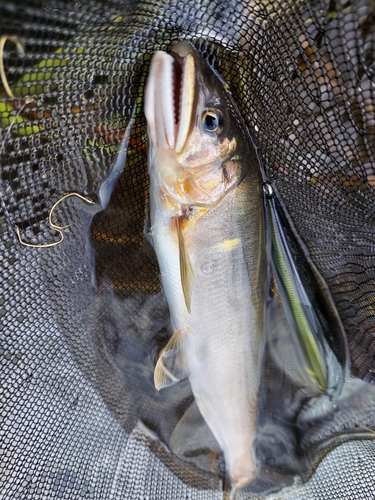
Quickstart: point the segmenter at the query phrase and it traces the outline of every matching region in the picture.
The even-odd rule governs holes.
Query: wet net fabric
[[[192,401],[188,383],[182,383],[177,400],[154,389],[153,372],[157,351],[168,337],[169,317],[155,255],[145,235],[148,201],[146,122],[143,113],[143,90],[152,53],[182,39],[191,41],[207,61],[222,75],[252,133],[268,178],[279,194],[293,234],[317,284],[312,294],[318,304],[321,293],[327,298],[326,312],[334,330],[345,333],[352,377],[371,388],[374,381],[374,277],[375,99],[374,92],[375,22],[374,3],[369,1],[201,2],[177,1],[155,2],[14,2],[0,1],[1,84],[0,89],[0,496],[1,500],[60,498],[121,499],[218,499],[223,497],[219,477],[171,454],[166,444],[183,411],[180,401]],[[327,445],[315,465],[292,485],[267,497],[278,499],[371,499],[375,498],[374,443],[368,435],[360,435]],[[346,429],[375,429],[373,398],[364,409],[359,405],[333,417],[334,425],[317,429],[313,442]],[[238,492],[238,498],[263,498],[264,494]]]

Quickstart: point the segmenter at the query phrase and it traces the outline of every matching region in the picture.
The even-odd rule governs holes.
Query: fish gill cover
[[[215,1],[117,2],[0,1],[0,232],[1,236],[0,309],[0,499],[43,498],[141,499],[222,498],[223,457],[205,451],[186,458],[170,453],[169,441],[176,425],[194,399],[188,381],[181,382],[177,390],[156,391],[152,381],[156,358],[171,334],[168,307],[161,286],[156,257],[145,231],[148,214],[147,134],[142,95],[152,55],[184,39],[192,43],[225,84],[253,136],[268,180],[276,195],[274,219],[284,231],[288,248],[323,332],[327,348],[340,374],[333,392],[320,399],[290,366],[292,338],[278,334],[278,323],[268,334],[261,378],[259,433],[256,455],[265,473],[252,489],[237,492],[239,498],[257,498],[296,499],[372,498],[375,494],[374,393],[374,190],[375,184],[374,5],[372,1],[283,1],[223,2]],[[280,281],[269,284],[276,297],[281,296]]]

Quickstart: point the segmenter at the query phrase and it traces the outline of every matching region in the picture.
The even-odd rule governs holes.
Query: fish
[[[319,391],[326,392],[329,388],[329,372],[326,361],[331,358],[330,366],[333,366],[332,354],[325,340],[321,326],[307,294],[291,255],[275,204],[275,195],[272,187],[268,185],[269,194],[266,198],[267,228],[270,235],[272,256],[270,260],[273,265],[273,274],[281,295],[281,303],[289,320],[289,328],[295,338],[294,347],[299,352],[302,369]]]
[[[194,433],[194,425],[188,433],[185,426],[201,416],[207,429],[208,442],[216,441],[224,456],[227,476],[235,489],[256,480],[258,468],[254,446],[257,434],[258,402],[267,274],[265,219],[261,173],[247,128],[224,81],[216,71],[204,61],[189,42],[178,42],[170,52],[156,51],[152,58],[145,90],[144,106],[149,140],[148,159],[150,199],[149,230],[159,265],[162,283],[169,306],[173,334],[165,348],[161,352],[154,371],[155,387],[160,390],[188,377],[195,400],[171,435],[172,449],[182,450],[181,440]],[[200,425],[199,436],[203,435]]]

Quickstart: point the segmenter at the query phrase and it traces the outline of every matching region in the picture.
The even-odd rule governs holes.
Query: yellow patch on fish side
[[[238,238],[233,239],[227,240],[215,246],[217,247],[214,248],[225,251],[229,251],[233,249],[238,246],[241,242],[242,241]]]
[[[217,189],[222,182],[222,178],[220,177],[213,178],[213,177],[206,180],[202,179],[196,179],[194,175],[191,175],[179,182],[175,182],[175,190],[178,195],[183,199],[189,198],[198,202],[203,201],[202,198],[202,191],[207,193],[212,192]]]
[[[183,189],[185,193],[190,194],[191,192],[191,183],[189,181],[185,181],[183,185]]]
[[[160,190],[159,193],[159,199],[161,203],[163,210],[167,213],[171,214],[172,217],[174,213],[176,215],[181,212],[180,211],[181,208],[179,204],[170,196],[164,193]]]
[[[213,178],[215,179],[210,179],[204,182],[202,180],[201,184],[202,188],[206,190],[207,191],[212,191],[217,188],[218,185],[221,181],[221,179],[217,179]]]

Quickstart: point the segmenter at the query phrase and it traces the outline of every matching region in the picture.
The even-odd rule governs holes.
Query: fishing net
[[[375,155],[374,73],[375,69],[375,6],[371,0],[180,1],[150,2],[0,0],[0,263],[0,499],[222,499],[222,458],[185,460],[172,453],[168,445],[171,433],[193,398],[188,381],[181,382],[177,390],[156,392],[152,377],[158,352],[170,335],[168,306],[161,287],[156,256],[145,234],[148,205],[147,140],[143,103],[143,89],[154,50],[167,50],[177,40],[189,40],[224,79],[252,134],[269,181],[278,195],[278,205],[293,255],[336,360],[347,374],[341,400],[326,410],[312,396],[296,402],[293,390],[282,396],[285,418],[280,424],[277,417],[283,389],[281,369],[271,362],[263,368],[265,402],[257,456],[268,473],[249,489],[238,492],[238,498],[311,499],[374,499],[375,493],[374,393],[375,371],[374,327],[375,235],[374,219]]]

